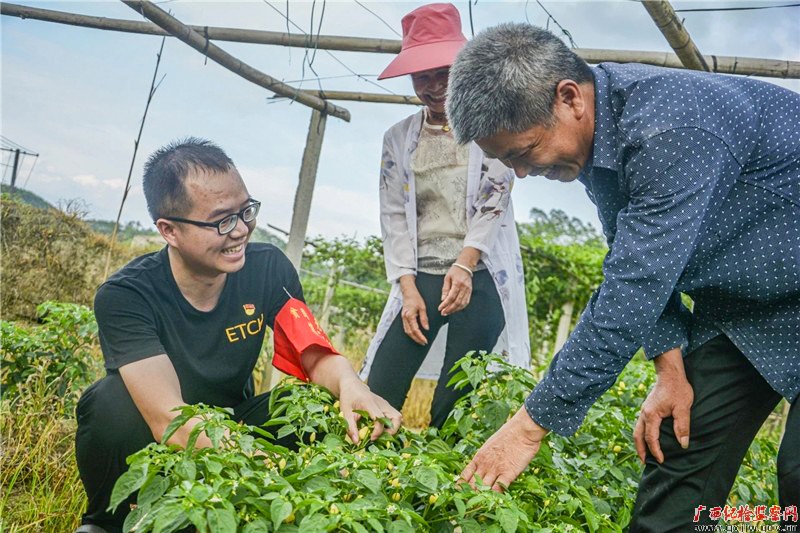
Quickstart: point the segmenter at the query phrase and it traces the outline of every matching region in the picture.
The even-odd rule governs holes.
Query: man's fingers
[[[474,459],[465,467],[460,476],[461,480],[468,483],[474,489],[475,487],[473,478],[477,467],[476,466]]]
[[[488,487],[493,487],[497,478],[497,474],[493,472],[483,472],[479,470],[476,474],[477,477],[480,478],[481,484]]]
[[[644,464],[646,455],[646,446],[644,438],[645,423],[643,415],[640,414],[637,420],[633,436],[636,450],[641,462]]]
[[[402,413],[398,411],[392,407],[387,403],[386,407],[384,408],[383,415],[390,419],[392,423],[392,427],[388,429],[388,432],[393,435],[397,433],[403,422]]]
[[[392,423],[392,427],[388,429],[388,434],[395,435],[398,431],[402,424],[402,416],[398,414],[399,415],[389,417]]]
[[[492,490],[503,493],[505,490],[514,480],[505,474],[500,474],[497,478],[492,486]]]
[[[383,424],[379,421],[377,420],[376,419],[374,428],[372,433],[371,434],[370,439],[373,441],[377,439],[383,432],[385,428]]]
[[[358,444],[359,440],[358,429],[357,424],[358,414],[352,411],[344,412],[343,410],[344,417],[347,423],[348,427],[348,433],[353,443]]]
[[[645,441],[651,453],[659,463],[663,463],[664,459],[663,453],[661,449],[659,438],[662,418],[656,415],[650,415],[645,422]]]
[[[679,443],[683,449],[687,449],[689,445],[690,427],[690,409],[689,405],[684,407],[675,407],[673,414],[674,419],[673,426],[674,432]]]

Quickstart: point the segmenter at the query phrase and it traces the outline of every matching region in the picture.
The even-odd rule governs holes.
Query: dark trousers
[[[88,499],[87,510],[81,523],[100,526],[110,532],[121,532],[123,523],[130,510],[130,505],[136,502],[134,495],[120,505],[113,514],[106,511],[115,481],[128,469],[126,458],[156,440],[147,424],[136,407],[118,373],[111,373],[90,386],[83,394],[77,406],[78,427],[76,437],[76,457],[79,471]],[[250,425],[259,426],[268,420],[269,392],[246,400],[234,408],[234,418]],[[288,443],[277,441],[284,446]]]
[[[437,310],[440,303],[444,276],[419,273],[416,279],[416,285],[425,303],[430,329],[422,331],[429,343],[424,347],[413,341],[403,330],[402,316],[398,315],[390,327],[375,355],[368,379],[370,389],[387,400],[396,409],[401,409],[414,377],[426,356],[441,327],[448,324],[444,363],[434,394],[431,411],[431,425],[439,428],[443,425],[457,400],[468,392],[466,388],[459,391],[447,386],[453,364],[471,350],[488,351],[494,347],[505,325],[502,305],[490,273],[486,270],[480,270],[474,273],[472,296],[469,304],[461,311],[444,318]]]
[[[694,526],[716,523],[709,518],[709,508],[724,506],[742,461],[755,435],[781,398],[728,338],[721,335],[709,341],[684,359],[687,377],[694,390],[694,402],[691,409],[690,444],[686,451],[681,448],[674,435],[672,418],[665,419],[661,425],[660,442],[666,460],[660,465],[648,454],[630,529],[631,533],[655,532],[659,533],[695,531]],[[783,439],[777,458],[780,506],[800,505],[800,401],[796,400],[790,410]],[[705,506],[699,522],[694,524],[695,508]],[[744,502],[740,505],[772,505],[777,502]]]

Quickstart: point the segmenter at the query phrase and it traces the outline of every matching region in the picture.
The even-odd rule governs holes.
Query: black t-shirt
[[[245,265],[240,271],[228,274],[225,285],[215,308],[207,312],[197,310],[182,295],[172,275],[167,248],[136,258],[116,273],[98,289],[94,306],[106,370],[113,373],[126,364],[161,354],[167,354],[175,368],[180,383],[183,400],[188,403],[203,403],[232,408],[251,395],[250,378],[260,352],[267,326],[273,327],[275,317],[291,296],[303,300],[302,290],[295,268],[280,250],[269,244],[253,243],[247,245]]]

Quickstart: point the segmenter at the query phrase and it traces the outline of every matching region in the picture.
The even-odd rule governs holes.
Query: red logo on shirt
[[[255,312],[256,308],[254,304],[244,304],[243,307],[244,311],[247,316],[252,316]]]

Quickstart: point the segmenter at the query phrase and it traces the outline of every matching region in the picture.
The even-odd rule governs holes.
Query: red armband
[[[308,382],[309,378],[302,366],[301,355],[308,348],[317,347],[331,354],[340,354],[333,347],[324,331],[320,327],[310,310],[304,302],[291,297],[276,316],[274,324],[274,347],[273,366],[283,372]]]

